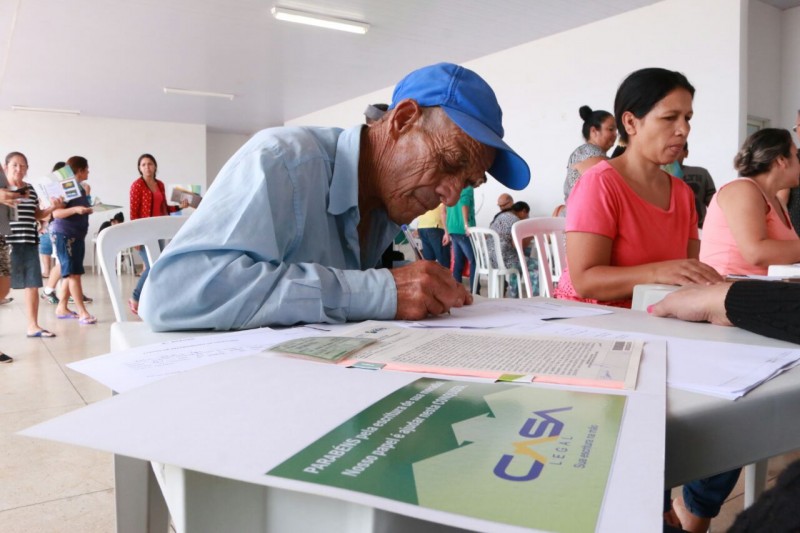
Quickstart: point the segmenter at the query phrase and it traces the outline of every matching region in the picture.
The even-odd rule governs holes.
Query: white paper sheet
[[[451,315],[443,315],[409,323],[410,326],[423,327],[461,328],[478,329],[503,328],[515,325],[561,318],[572,318],[610,314],[612,311],[600,307],[578,306],[565,305],[554,299],[494,299],[476,298],[473,305],[451,309]]]
[[[742,396],[762,383],[789,369],[800,361],[800,350],[788,348],[778,348],[722,342],[705,341],[640,333],[601,329],[555,322],[517,326],[513,330],[544,334],[603,339],[624,339],[663,340],[667,342],[667,383],[671,387],[732,400]]]
[[[321,334],[322,330],[304,327],[279,330],[264,328],[229,333],[209,334],[190,336],[183,339],[163,342],[107,354],[69,364],[69,368],[88,376],[117,392],[124,392],[191,369],[240,357],[257,354],[282,341]]]
[[[156,461],[215,476],[340,499],[472,530],[522,533],[523,529],[451,514],[350,491],[267,476],[263,473],[388,393],[420,377],[416,374],[366,371],[276,357],[244,357],[207,368],[200,368],[90,405],[24,431],[24,435],[60,441],[137,458]],[[638,391],[612,391],[629,397],[598,530],[602,532],[623,531],[653,531],[660,527],[665,433],[664,343],[646,344]],[[222,491],[207,506],[219,505],[219,512],[238,512]],[[272,510],[283,513],[308,512],[306,508]]]

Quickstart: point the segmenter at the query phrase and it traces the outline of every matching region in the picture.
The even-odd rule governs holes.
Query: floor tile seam
[[[114,487],[107,488],[84,492],[52,499],[27,504],[9,508],[7,509],[0,509],[0,516],[4,513],[24,509],[41,505],[53,503],[72,499],[83,496],[107,492],[111,492],[115,491]]]
[[[54,409],[61,409],[61,408],[74,406],[74,409],[78,409],[90,405],[84,401],[81,403],[75,403],[56,405],[51,405],[44,407],[11,411],[0,411],[0,417],[8,415],[14,415]],[[4,430],[0,433],[6,433]],[[59,415],[53,415],[56,416],[61,416]]]

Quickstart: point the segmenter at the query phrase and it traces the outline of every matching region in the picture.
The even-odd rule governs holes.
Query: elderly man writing
[[[383,250],[398,232],[398,224],[406,223],[441,203],[455,205],[464,186],[483,184],[486,170],[507,187],[519,190],[527,185],[531,176],[527,165],[502,139],[501,111],[491,87],[475,73],[456,65],[443,63],[413,71],[396,86],[389,111],[376,124],[344,130],[336,128],[273,128],[258,133],[226,163],[195,214],[187,222],[153,267],[142,297],[140,314],[155,330],[184,329],[240,329],[271,325],[374,319],[418,319],[471,303],[471,296],[437,263],[423,260],[395,270],[374,269]]]

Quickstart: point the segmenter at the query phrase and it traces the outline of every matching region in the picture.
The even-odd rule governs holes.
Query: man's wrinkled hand
[[[409,265],[391,270],[397,289],[397,310],[395,318],[402,320],[420,320],[432,315],[440,315],[448,312],[453,307],[459,307],[472,304],[472,296],[463,285],[456,282],[450,272],[434,261],[417,261]]]

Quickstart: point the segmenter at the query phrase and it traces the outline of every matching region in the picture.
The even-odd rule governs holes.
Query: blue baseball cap
[[[496,157],[488,172],[502,184],[514,190],[521,190],[530,183],[530,170],[526,162],[503,141],[502,111],[490,86],[475,72],[452,63],[439,63],[413,71],[402,79],[395,87],[390,108],[393,109],[400,101],[411,98],[424,107],[441,107],[452,121],[473,139],[496,149]]]

